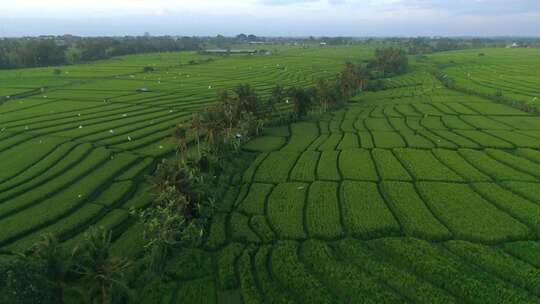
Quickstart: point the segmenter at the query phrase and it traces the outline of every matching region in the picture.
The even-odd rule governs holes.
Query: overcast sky
[[[239,33],[254,34],[262,36],[322,36],[431,36],[435,35],[452,36],[500,36],[505,35],[540,36],[540,0],[0,0],[0,36],[14,36],[51,34],[98,35],[142,35],[145,31],[155,35],[234,35]]]

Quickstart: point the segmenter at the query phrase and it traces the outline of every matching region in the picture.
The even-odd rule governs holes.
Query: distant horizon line
[[[442,38],[465,39],[473,39],[477,38],[492,39],[515,38],[523,39],[526,38],[540,38],[540,34],[536,35],[367,35],[363,36],[339,35],[293,35],[289,36],[275,35],[277,36],[269,35],[260,36],[253,34],[258,38],[281,39],[308,39],[313,38],[317,39],[330,38],[363,39],[370,39],[377,38],[381,39],[398,38],[429,38],[433,39]],[[184,37],[197,38],[214,38],[220,35],[226,38],[236,38],[236,36],[242,34],[250,35],[252,34],[241,33],[234,35],[225,35],[221,34],[211,35],[196,35],[174,34],[144,35],[146,34],[138,35],[129,34],[123,35],[85,35],[65,33],[66,34],[51,34],[29,35],[0,35],[0,39],[27,38],[54,37],[64,37],[68,36],[80,38],[114,38],[137,37],[165,37],[180,38]]]

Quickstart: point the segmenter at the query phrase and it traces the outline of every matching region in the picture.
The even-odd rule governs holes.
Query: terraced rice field
[[[460,87],[482,94],[493,95],[499,92],[505,98],[538,110],[540,109],[540,76],[537,72],[540,68],[540,50],[534,49],[488,49],[445,52],[432,55],[428,57],[443,67],[443,72]]]
[[[345,109],[310,121],[295,123],[286,128],[271,129],[248,148],[259,151],[259,156],[244,173],[242,182],[231,188],[206,238],[204,248],[182,252],[168,267],[169,282],[160,292],[166,296],[161,303],[185,302],[194,303],[534,303],[540,302],[540,117],[477,97],[468,96],[445,89],[427,73],[419,71],[388,81],[392,89],[376,93],[363,93]]]
[[[351,47],[320,49],[285,49],[272,56],[237,56],[213,58],[193,53],[171,53],[129,56],[88,64],[60,67],[61,74],[54,73],[55,68],[29,69],[0,71],[0,96],[10,96],[0,107],[0,253],[24,250],[46,232],[55,232],[62,240],[75,239],[91,225],[101,225],[113,229],[117,238],[130,224],[128,208],[146,206],[151,199],[143,184],[145,175],[151,172],[157,160],[171,154],[174,145],[167,138],[175,124],[191,117],[192,113],[213,102],[218,89],[229,89],[241,83],[248,83],[264,94],[278,83],[288,86],[311,84],[314,78],[335,74],[349,58],[369,57],[371,50]],[[16,98],[16,93],[27,92],[34,94],[24,98]],[[143,73],[144,66],[154,66],[155,72]],[[126,238],[138,238],[139,231],[129,233]],[[140,92],[141,88],[147,88],[149,92]],[[189,64],[193,59],[198,64]]]

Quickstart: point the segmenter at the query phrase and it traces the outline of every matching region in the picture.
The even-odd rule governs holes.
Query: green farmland
[[[540,303],[540,116],[480,96],[498,91],[520,104],[530,104],[540,97],[540,51],[492,49],[441,53],[428,56],[428,61],[412,62],[409,73],[385,80],[385,90],[359,93],[345,108],[325,114],[314,113],[304,120],[288,125],[264,129],[264,134],[244,147],[255,159],[216,203],[217,211],[200,247],[179,251],[166,267],[166,277],[160,286],[149,286],[142,303]],[[168,138],[174,125],[215,100],[216,91],[247,82],[265,94],[277,83],[288,85],[311,85],[317,78],[336,74],[347,60],[368,59],[374,51],[367,48],[343,47],[337,48],[285,49],[272,56],[209,57],[190,53],[177,53],[128,56],[91,64],[60,67],[60,75],[52,68],[0,71],[0,96],[11,96],[0,105],[0,253],[9,254],[26,249],[44,233],[52,232],[68,243],[75,241],[93,224],[114,230],[115,251],[130,255],[142,233],[129,214],[130,207],[145,207],[153,200],[144,185],[145,175],[150,174],[159,159],[175,153],[173,145]],[[459,85],[470,90],[470,94],[446,88],[425,65],[436,65]],[[152,66],[157,70],[144,74],[144,66]],[[16,98],[19,93],[34,92],[31,96]]]

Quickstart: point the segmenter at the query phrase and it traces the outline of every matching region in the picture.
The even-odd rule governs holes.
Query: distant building
[[[521,46],[517,43],[516,42],[512,43],[513,44],[507,46],[506,48],[518,48]]]
[[[320,46],[325,46],[328,44],[326,42],[322,42],[321,41]]]
[[[207,50],[201,51],[206,54],[256,54],[257,52],[257,50],[253,49],[229,49],[231,50],[225,49],[209,49]]]

